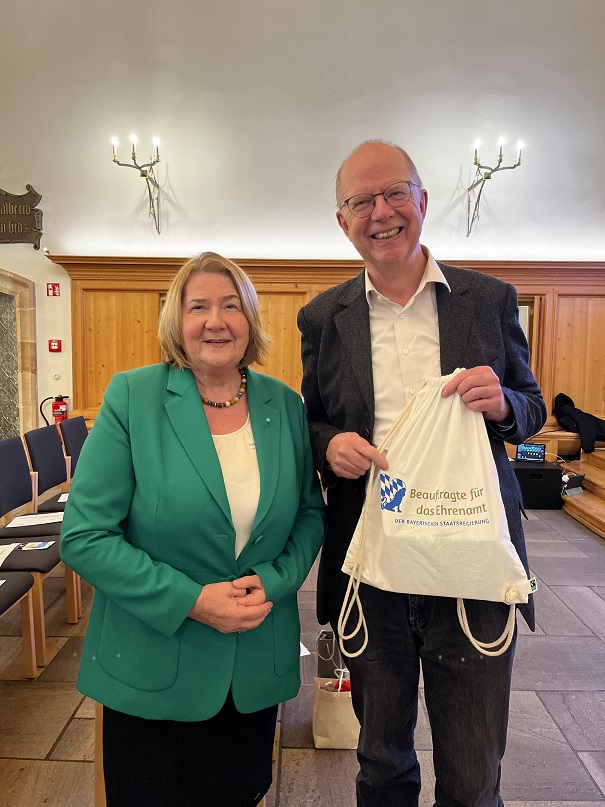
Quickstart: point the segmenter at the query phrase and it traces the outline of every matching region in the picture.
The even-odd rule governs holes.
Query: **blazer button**
[[[364,428],[363,431],[364,436],[367,438],[371,437],[370,436],[370,431],[368,428]]]

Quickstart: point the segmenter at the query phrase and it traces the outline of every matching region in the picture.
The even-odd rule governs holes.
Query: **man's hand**
[[[498,423],[508,423],[513,421],[513,415],[510,405],[503,394],[499,379],[489,366],[481,366],[463,370],[444,386],[441,397],[448,397],[457,391],[468,408],[473,411],[477,411],[483,414],[484,419]]]
[[[261,624],[272,608],[272,603],[266,601],[263,590],[262,597],[265,601],[260,604],[258,590],[249,585],[237,589],[231,582],[222,582],[205,585],[188,616],[193,619],[208,625],[221,633],[243,632],[254,628]],[[251,588],[251,594],[246,594],[246,588]]]
[[[326,453],[326,458],[332,470],[337,476],[349,479],[356,479],[366,473],[373,462],[382,470],[388,470],[388,464],[384,456],[377,451],[371,444],[355,432],[343,432],[334,436],[329,442]]]

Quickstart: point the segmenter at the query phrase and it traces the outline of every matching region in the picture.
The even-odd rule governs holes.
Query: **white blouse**
[[[236,533],[235,556],[239,555],[248,542],[252,529],[258,506],[260,491],[260,477],[253,435],[249,417],[246,422],[239,430],[229,434],[212,435],[221,467],[232,518]]]

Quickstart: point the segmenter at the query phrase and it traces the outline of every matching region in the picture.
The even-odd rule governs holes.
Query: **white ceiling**
[[[342,158],[364,138],[386,138],[409,150],[429,191],[429,210],[423,240],[438,258],[605,260],[605,46],[605,3],[601,0],[372,0],[175,0],[169,3],[148,2],[4,0],[0,32],[0,188],[20,194],[29,182],[43,195],[44,245],[54,254],[187,255],[209,248],[233,257],[334,258],[357,257],[334,221],[333,179]],[[134,171],[112,165],[110,138],[116,134],[124,145],[118,153],[126,159],[130,132],[137,132],[144,156],[154,135],[161,137],[162,234],[148,221],[145,184]],[[505,164],[514,160],[516,140],[525,141],[522,167],[496,176],[485,188],[480,220],[467,239],[464,188],[471,182],[474,139],[482,140],[481,158],[491,163],[503,135]],[[31,246],[0,245],[0,266],[10,270],[32,262]]]

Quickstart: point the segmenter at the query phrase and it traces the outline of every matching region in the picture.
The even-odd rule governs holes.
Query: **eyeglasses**
[[[364,193],[355,195],[346,200],[341,204],[339,209],[341,209],[346,205],[351,213],[358,218],[368,217],[376,205],[375,198],[382,195],[384,199],[391,207],[396,208],[404,206],[410,198],[412,191],[411,186],[421,187],[419,184],[411,181],[400,181],[389,186],[382,192],[375,194]]]

